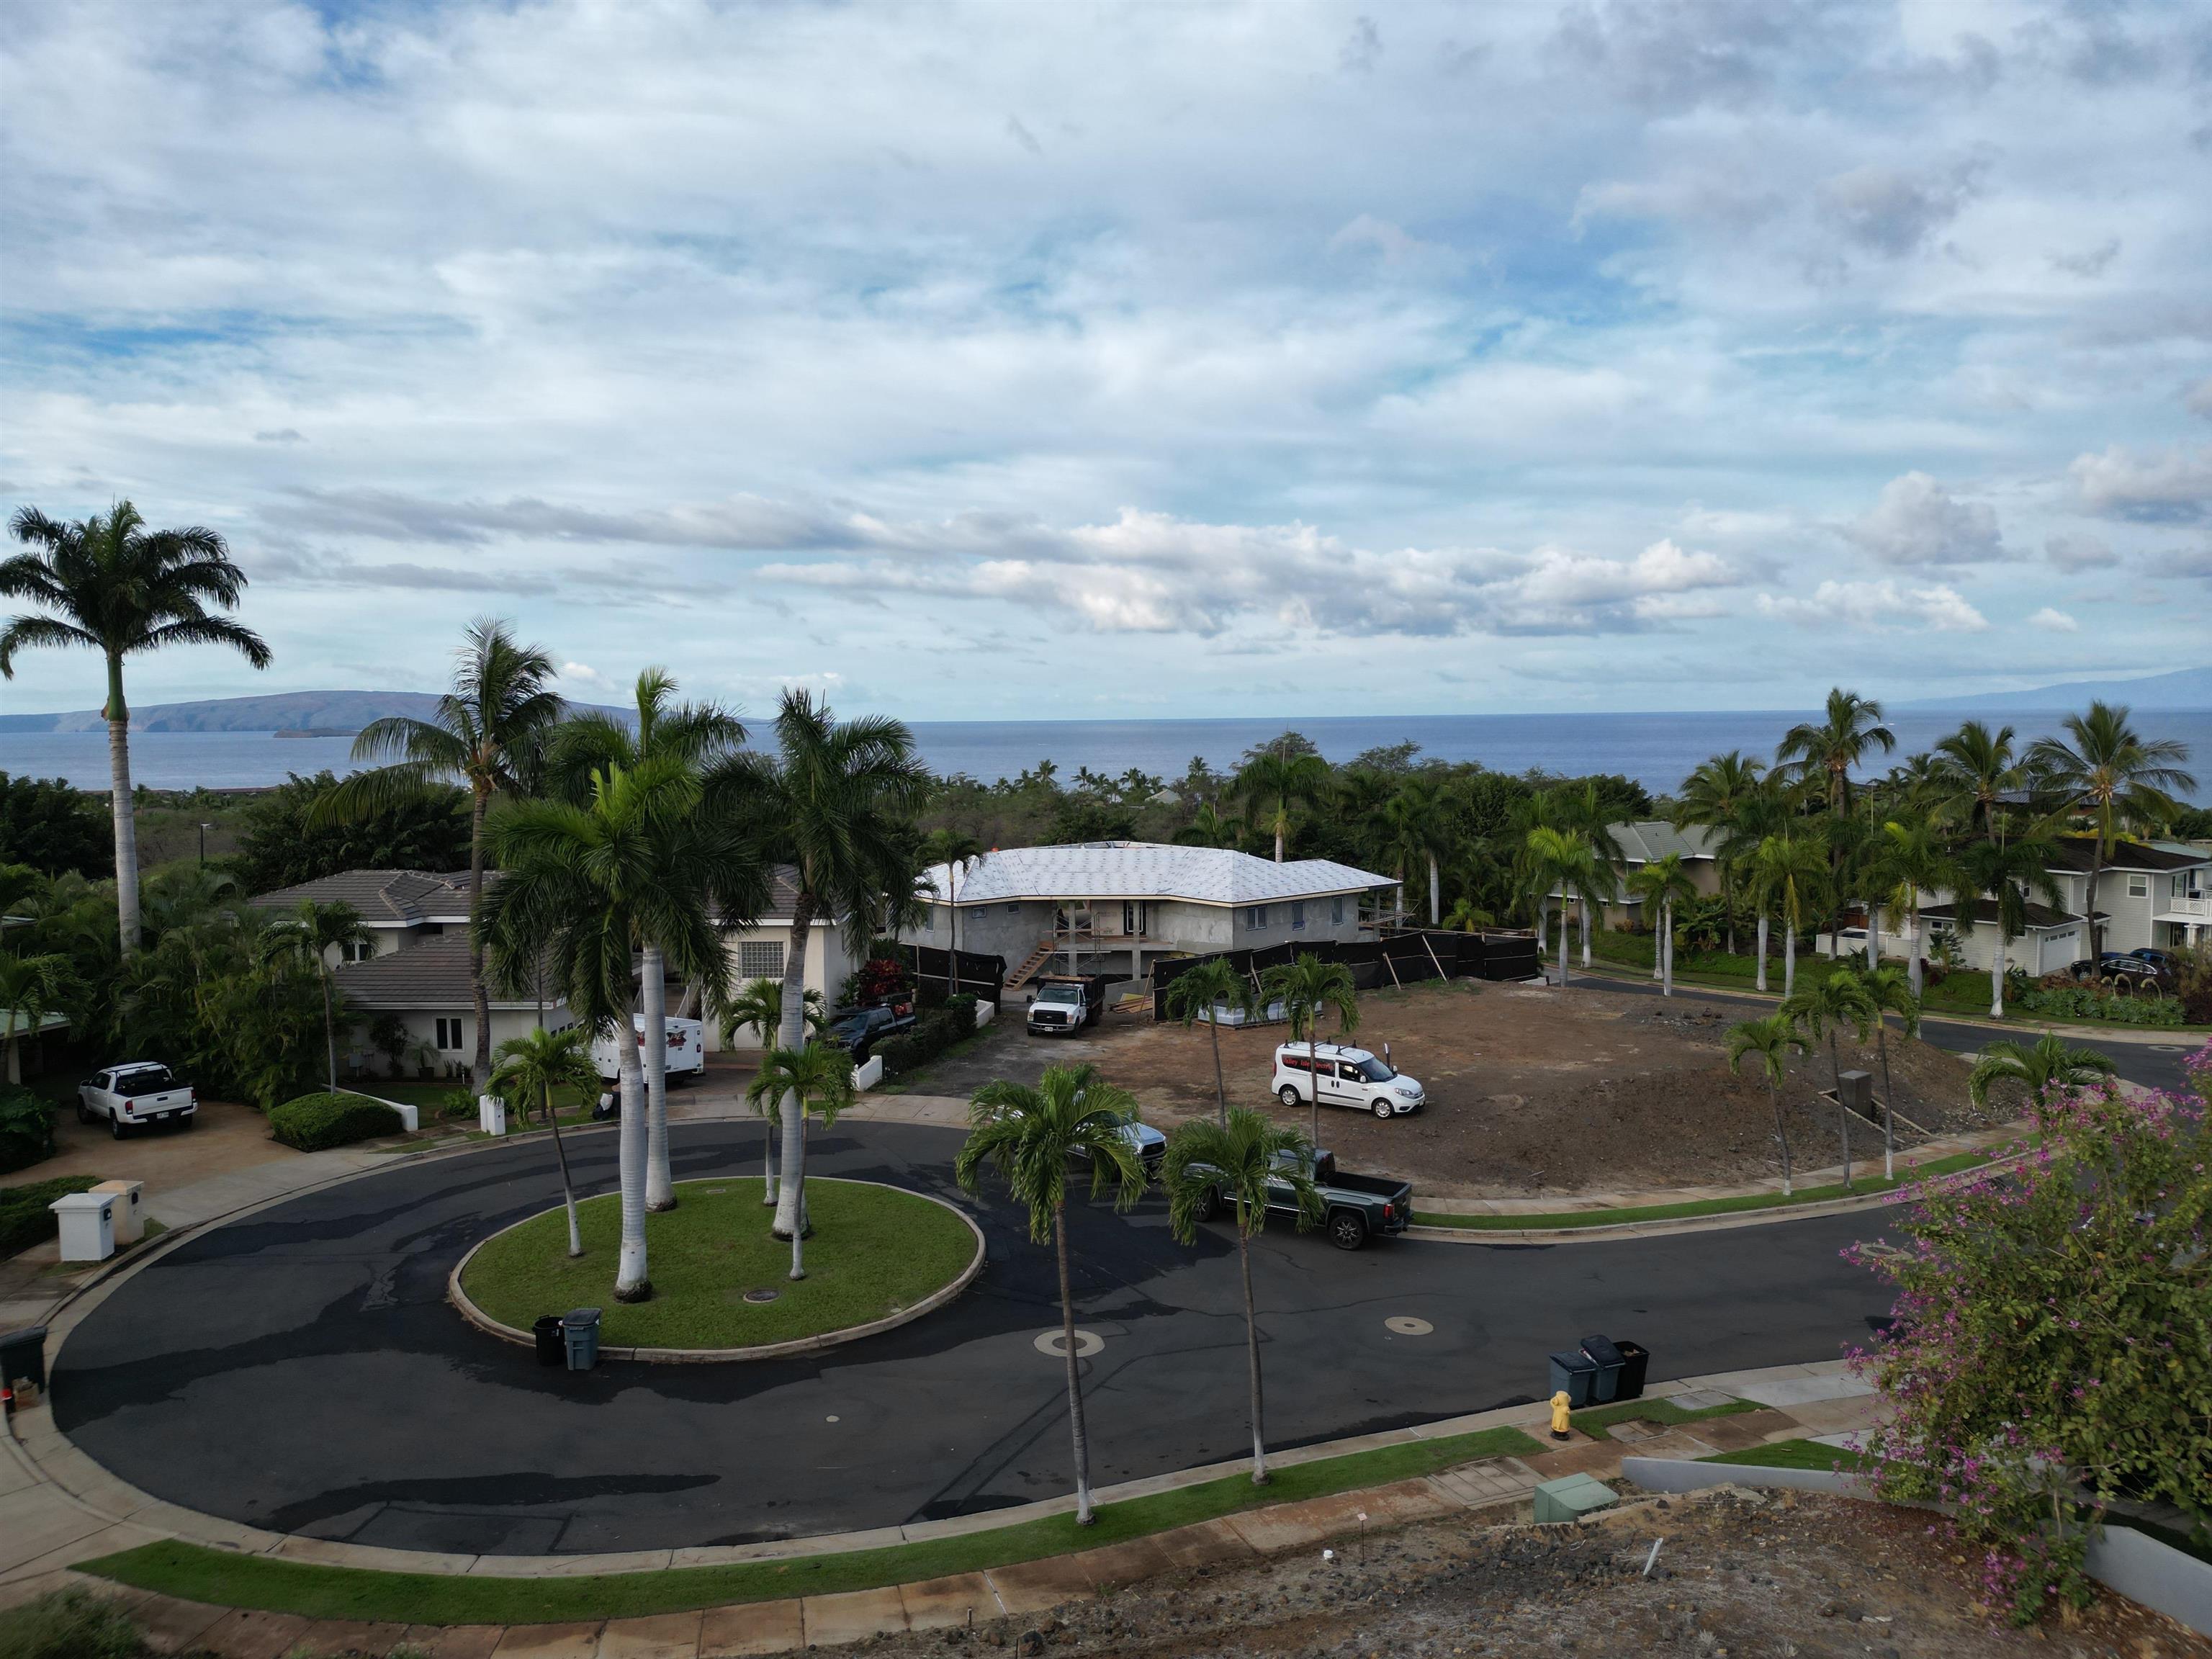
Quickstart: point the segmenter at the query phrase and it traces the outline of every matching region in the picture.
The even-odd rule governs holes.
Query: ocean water
[[[1413,740],[1425,756],[1516,773],[1533,769],[1564,775],[1625,773],[1656,793],[1671,791],[1701,760],[1732,748],[1768,757],[1784,729],[1808,714],[1787,711],[1344,717],[1277,720],[918,722],[912,725],[920,750],[934,770],[989,780],[1012,776],[1048,757],[1068,779],[1081,767],[1112,775],[1133,767],[1173,778],[1196,756],[1219,770],[1233,764],[1247,749],[1291,727],[1304,733],[1333,762],[1346,761],[1366,749]],[[287,773],[350,770],[347,738],[281,738],[264,732],[143,732],[131,740],[134,781],[158,788],[255,787],[281,782]],[[0,733],[0,770],[15,775],[59,776],[82,787],[105,788],[109,780],[105,734],[96,732]],[[2176,738],[2191,746],[2198,804],[2212,802],[2212,711],[2143,714],[2137,723],[2148,735]],[[1925,747],[1958,726],[1962,714],[1912,709],[1893,718],[1901,756]],[[2063,712],[1984,718],[2014,726],[2025,741],[2055,729]]]

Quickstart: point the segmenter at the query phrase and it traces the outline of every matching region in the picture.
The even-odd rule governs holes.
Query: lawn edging
[[[872,1322],[780,1342],[738,1348],[702,1349],[651,1346],[601,1346],[601,1358],[656,1363],[697,1364],[764,1360],[820,1351],[887,1332],[926,1316],[960,1296],[980,1273],[987,1258],[987,1241],[975,1220],[959,1207],[934,1194],[881,1182],[816,1176],[811,1181],[852,1186],[869,1186],[933,1203],[958,1218],[968,1228],[975,1248],[968,1265],[956,1278],[912,1306]],[[520,1219],[477,1242],[457,1262],[448,1275],[447,1298],[467,1322],[487,1334],[518,1346],[535,1348],[534,1334],[501,1322],[483,1310],[463,1290],[463,1274],[478,1253],[506,1234],[558,1211],[556,1207]]]
[[[1543,1446],[1518,1428],[1499,1425],[1457,1435],[1406,1440],[1322,1459],[1275,1466],[1270,1486],[1255,1487],[1244,1470],[1098,1504],[1093,1526],[1079,1527],[1069,1512],[878,1547],[595,1575],[511,1576],[492,1571],[403,1571],[338,1566],[210,1547],[171,1538],[74,1565],[73,1570],[186,1601],[320,1619],[435,1625],[545,1624],[692,1611],[697,1608],[882,1588],[1085,1552],[1237,1514],[1421,1477],[1484,1458],[1536,1455]]]

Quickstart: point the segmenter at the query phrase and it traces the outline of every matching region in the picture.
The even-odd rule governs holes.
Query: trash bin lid
[[[1616,1366],[1624,1363],[1620,1349],[1607,1337],[1601,1334],[1582,1337],[1580,1345],[1584,1353],[1599,1367]]]
[[[533,1330],[538,1331],[548,1330],[562,1327],[564,1322],[564,1316],[550,1314],[537,1318],[533,1322]]]
[[[7,1350],[31,1345],[42,1345],[47,1334],[47,1328],[44,1325],[32,1326],[0,1333],[0,1350]]]
[[[1548,1356],[1552,1363],[1569,1371],[1593,1371],[1598,1369],[1598,1364],[1583,1352],[1577,1351],[1553,1352]]]
[[[584,1308],[572,1310],[562,1317],[562,1322],[566,1328],[579,1328],[595,1327],[601,1322],[602,1311],[599,1308]]]

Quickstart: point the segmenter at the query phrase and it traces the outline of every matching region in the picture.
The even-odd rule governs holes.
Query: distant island
[[[322,727],[321,726],[277,730],[272,735],[277,738],[329,738],[358,736],[359,728]]]
[[[141,706],[131,710],[131,729],[149,732],[268,732],[290,738],[352,736],[376,720],[397,715],[425,720],[434,717],[439,696],[434,693],[341,690],[280,693]],[[0,732],[64,732],[98,731],[106,725],[98,709],[56,713],[0,715]],[[621,716],[623,710],[607,708],[599,711]]]
[[[2093,701],[2124,703],[2137,713],[2212,710],[2212,667],[2197,667],[2135,678],[2077,681],[2016,691],[1919,699],[1894,706],[1905,708],[1998,713],[2028,713],[2083,709]]]

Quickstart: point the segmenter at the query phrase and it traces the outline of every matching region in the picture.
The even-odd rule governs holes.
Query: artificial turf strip
[[[1954,1173],[1989,1162],[1987,1153],[1967,1152],[1929,1161],[1887,1181],[1877,1176],[1855,1180],[1849,1192],[1839,1183],[1799,1190],[1789,1197],[1775,1193],[1639,1206],[1510,1216],[1444,1214],[1416,1211],[1413,1220],[1419,1225],[1480,1231],[1557,1230],[1601,1226],[1796,1206],[1838,1199],[1898,1190],[1933,1176]],[[1878,1146],[1873,1161],[1880,1161]]]
[[[1698,1460],[1708,1463],[1853,1474],[1869,1473],[1872,1463],[1863,1455],[1844,1448],[1801,1438],[1773,1443]]]
[[[603,1346],[716,1349],[772,1344],[866,1324],[915,1304],[958,1277],[977,1253],[976,1237],[960,1214],[920,1195],[868,1183],[814,1178],[806,1184],[812,1231],[805,1246],[805,1279],[789,1279],[791,1244],[773,1238],[758,1176],[678,1182],[677,1209],[646,1217],[652,1299],[638,1304],[617,1304],[611,1296],[621,1227],[618,1194],[607,1194],[579,1204],[584,1255],[568,1256],[565,1213],[557,1207],[492,1239],[475,1254],[463,1276],[463,1289],[482,1310],[503,1324],[526,1331],[537,1317],[586,1305],[603,1307]],[[748,1304],[743,1295],[752,1288],[774,1290],[775,1300]]]
[[[1747,1413],[1761,1409],[1757,1402],[1734,1399],[1721,1405],[1700,1409],[1683,1409],[1663,1397],[1631,1401],[1571,1413],[1571,1426],[1597,1440],[1610,1441],[1609,1425],[1626,1421],[1644,1420],[1666,1426],[1680,1425],[1710,1418]]]
[[[76,1565],[76,1570],[179,1599],[320,1619],[433,1625],[550,1623],[640,1616],[731,1604],[838,1593],[930,1579],[1095,1548],[1248,1510],[1419,1477],[1477,1459],[1535,1454],[1543,1449],[1524,1432],[1507,1427],[1392,1446],[1274,1469],[1270,1485],[1255,1488],[1245,1474],[1099,1507],[1088,1529],[1066,1514],[980,1533],[872,1550],[770,1561],[601,1576],[525,1578],[401,1573],[318,1565],[166,1540]]]

